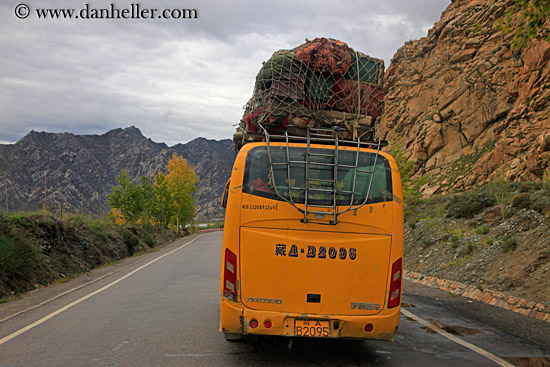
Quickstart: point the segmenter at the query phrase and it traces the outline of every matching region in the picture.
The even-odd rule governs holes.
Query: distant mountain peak
[[[138,128],[133,125],[132,126],[124,128],[123,131],[128,132],[133,132],[137,133],[142,134],[140,129]]]
[[[136,137],[146,139],[144,135],[142,133],[140,129],[132,125],[132,126],[124,128],[123,131],[127,135]]]

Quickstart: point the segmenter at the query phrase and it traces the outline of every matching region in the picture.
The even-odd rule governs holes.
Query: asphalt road
[[[83,286],[41,306],[11,317],[16,312],[44,300],[28,296],[0,307],[0,341],[0,367],[23,366],[216,366],[222,365],[271,366],[490,366],[506,365],[550,367],[550,324],[410,283],[405,283],[404,306],[398,337],[395,342],[299,339],[273,338],[261,339],[257,342],[226,342],[218,330],[219,314],[218,285],[222,232],[185,238],[152,254],[116,265],[112,274],[105,270],[103,278],[96,276],[91,284]],[[424,320],[450,331],[455,339],[450,339],[423,325]],[[62,285],[66,290],[83,283],[81,279]]]

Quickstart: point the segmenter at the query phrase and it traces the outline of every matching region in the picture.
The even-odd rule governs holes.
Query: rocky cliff
[[[59,134],[32,131],[13,145],[0,145],[0,154],[1,208],[5,210],[5,194],[4,183],[7,178],[9,210],[35,210],[43,204],[46,195],[46,206],[59,210],[62,204],[64,211],[83,211],[87,213],[96,213],[108,211],[106,200],[115,182],[115,178],[123,168],[133,178],[137,179],[142,176],[152,177],[163,168],[175,152],[181,155],[194,167],[199,179],[195,196],[195,204],[197,211],[197,220],[223,219],[223,212],[218,204],[226,181],[229,177],[235,154],[230,140],[217,141],[198,138],[186,144],[179,144],[172,147],[148,139],[135,127],[128,128],[112,130],[102,135],[76,135],[67,133]]]
[[[550,173],[550,41],[532,41],[526,49],[511,49],[512,33],[501,32],[497,22],[514,2],[506,0],[453,0],[426,37],[407,43],[396,52],[385,75],[386,85],[385,111],[379,129],[380,135],[391,143],[400,140],[415,162],[416,176],[429,175],[428,184],[422,189],[425,194],[460,190],[482,185],[496,178],[517,181],[535,181]]]

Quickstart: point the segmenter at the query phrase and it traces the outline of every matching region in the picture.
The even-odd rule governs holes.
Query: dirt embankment
[[[86,272],[100,266],[132,255],[138,252],[145,251],[174,239],[176,234],[169,231],[157,232],[144,230],[140,228],[127,228],[116,225],[108,221],[88,217],[72,216],[61,220],[53,216],[45,214],[0,214],[0,299],[20,294],[26,291]]]
[[[438,196],[425,200],[417,205],[409,208],[406,218],[405,237],[405,268],[424,274],[456,281],[483,289],[498,291],[544,304],[546,312],[550,312],[550,183],[524,183],[495,185],[455,195]]]

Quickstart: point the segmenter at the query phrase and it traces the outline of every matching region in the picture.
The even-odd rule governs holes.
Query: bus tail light
[[[235,302],[237,301],[237,288],[236,284],[237,276],[237,257],[233,252],[226,248],[225,254],[224,277],[224,287],[223,296],[226,298]]]
[[[389,293],[388,308],[392,308],[400,305],[401,298],[400,296],[401,292],[402,274],[402,264],[403,262],[401,258],[394,262],[392,266],[390,288]]]

